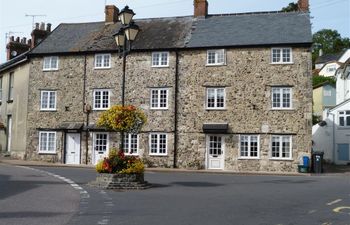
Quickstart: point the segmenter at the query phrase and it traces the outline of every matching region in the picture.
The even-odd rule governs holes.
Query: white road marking
[[[339,202],[343,200],[342,199],[338,199],[336,200],[335,200],[326,204],[329,206],[330,206]]]
[[[344,210],[348,211],[347,214],[349,214],[350,216],[350,207],[346,206],[341,206],[343,207],[338,207],[332,210],[337,213],[346,213],[342,211]]]
[[[312,214],[316,212],[318,210],[311,210],[307,213],[310,214]]]

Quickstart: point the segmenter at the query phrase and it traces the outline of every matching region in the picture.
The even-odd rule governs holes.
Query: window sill
[[[156,156],[165,157],[169,155],[165,154],[149,154],[149,156]]]
[[[241,160],[260,160],[260,156],[259,158],[253,157],[239,157],[236,159]]]
[[[295,108],[271,108],[273,109],[269,109],[272,111],[295,111]]]
[[[289,158],[269,158],[270,161],[295,161],[293,159]]]
[[[106,111],[110,109],[111,108],[106,108],[98,109],[94,108],[93,111]]]
[[[111,67],[94,67],[95,70],[107,70],[111,69]]]
[[[271,62],[270,65],[291,65],[295,63],[293,62],[284,62],[286,63],[282,62],[278,62],[278,63]]]
[[[223,64],[206,64],[206,67],[214,67],[227,66],[227,64],[225,63]]]
[[[43,69],[43,72],[49,72],[58,71],[58,69]]]
[[[57,112],[57,109],[40,109],[40,112]]]
[[[169,109],[167,108],[150,108],[150,110],[155,111],[166,111]]]
[[[227,109],[225,108],[206,108],[206,111],[227,111]]]
[[[39,155],[57,155],[57,153],[55,152],[38,152]]]
[[[152,65],[151,68],[169,68],[169,65],[156,65],[158,66]]]
[[[7,103],[13,103],[13,100],[7,100]]]
[[[139,156],[138,152],[136,155],[135,153],[133,154],[124,153],[125,156]]]

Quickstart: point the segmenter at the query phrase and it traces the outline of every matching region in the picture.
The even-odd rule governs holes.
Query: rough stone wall
[[[179,146],[178,151],[180,167],[189,167],[199,155],[200,161],[206,158],[205,147],[205,135],[202,129],[203,123],[229,123],[229,134],[225,135],[225,169],[237,171],[296,171],[300,156],[310,154],[311,144],[311,119],[312,107],[311,64],[310,54],[307,48],[293,48],[293,57],[294,63],[281,65],[270,64],[270,48],[253,48],[249,49],[227,49],[227,64],[223,66],[206,66],[206,50],[181,52],[180,59],[179,128],[180,137],[186,136],[186,138],[179,138]],[[292,155],[294,160],[269,160],[270,146],[270,136],[274,134],[285,134],[292,135],[293,150]],[[260,160],[244,160],[238,159],[239,134],[260,134]],[[292,86],[293,110],[271,110],[271,86]],[[226,110],[207,110],[205,106],[206,100],[206,87],[225,87],[226,99]],[[268,126],[268,131],[262,132],[262,125]]]
[[[183,51],[179,53],[179,112],[177,162],[178,166],[184,168],[201,169],[206,168],[206,135],[202,129],[203,123],[213,123],[228,122],[230,131],[225,137],[225,169],[236,171],[295,171],[300,157],[311,152],[311,114],[312,110],[311,57],[307,48],[293,48],[293,64],[279,65],[270,65],[270,48],[246,48],[244,49],[227,49],[227,66],[206,66],[206,50]],[[148,121],[140,134],[139,153],[145,160],[148,166],[159,167],[172,167],[174,157],[174,136],[175,76],[176,60],[174,52],[170,52],[169,67],[159,68],[151,67],[151,51],[141,53],[132,53],[127,57],[126,74],[126,103],[141,107],[147,115]],[[31,158],[43,158],[47,160],[60,161],[64,146],[64,138],[62,134],[58,141],[57,155],[37,156],[38,128],[49,128],[56,127],[63,122],[86,122],[86,115],[83,110],[84,106],[83,90],[84,78],[84,56],[59,56],[59,71],[42,72],[42,58],[33,58],[30,83],[28,114],[28,150]],[[85,98],[86,104],[93,105],[93,89],[111,89],[111,105],[121,104],[122,61],[117,54],[112,54],[111,69],[94,69],[94,55],[88,55],[86,67],[87,74]],[[270,148],[270,139],[272,134],[285,134],[292,135],[293,151],[293,160],[269,160]],[[239,134],[260,134],[260,160],[239,160]],[[293,110],[271,110],[271,86],[284,85],[291,86],[293,90]],[[206,110],[206,87],[226,87],[226,110]],[[168,133],[167,156],[149,156],[149,136],[149,132]],[[168,110],[150,110],[150,88],[169,88]],[[40,112],[40,93],[42,89],[57,89],[57,112]],[[93,140],[91,132],[88,138],[88,160],[86,156],[85,131],[81,138],[81,163],[92,162]],[[89,125],[94,124],[102,111],[92,111],[89,116]],[[110,147],[119,145],[119,135],[114,133],[110,135]],[[268,131],[261,132],[263,126],[268,127]],[[67,112],[65,106],[70,107]]]

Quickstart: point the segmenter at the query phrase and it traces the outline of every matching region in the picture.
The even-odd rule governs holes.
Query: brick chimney
[[[106,5],[105,8],[105,23],[108,24],[112,24],[117,22],[118,20],[119,9],[114,5]]]
[[[30,38],[27,42],[27,40],[25,37],[21,39],[18,36],[15,40],[14,36],[11,36],[7,45],[6,44],[7,56],[7,60],[10,60],[15,57],[29,50],[31,46],[31,42]]]
[[[37,23],[36,22],[35,27],[31,34],[32,39],[31,44],[31,48],[33,48],[39,44],[44,38],[46,38],[51,31],[51,25],[49,22],[46,26],[46,30],[45,27],[45,23],[40,23],[42,24]]]
[[[299,11],[304,12],[309,12],[309,0],[298,0],[298,5]]]
[[[206,0],[194,0],[194,17],[206,17],[208,14],[208,1]]]

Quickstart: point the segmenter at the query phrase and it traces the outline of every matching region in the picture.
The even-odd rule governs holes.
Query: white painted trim
[[[210,49],[212,50],[207,50],[207,55],[206,66],[224,66],[226,65],[227,57],[226,50],[224,49],[215,49],[217,50]],[[211,52],[215,53],[215,63],[209,63],[209,53],[213,53]],[[223,54],[224,62],[220,63],[216,62],[218,61],[218,54],[222,53],[220,52],[223,51]]]
[[[95,132],[91,133],[93,134],[93,141],[92,162],[94,165],[97,164],[96,159],[96,135],[99,134],[105,134],[107,135],[106,140],[107,138],[106,149],[106,153],[107,157],[109,153],[110,137],[108,132],[107,132]]]
[[[292,135],[271,135],[270,138],[270,148],[269,159],[272,160],[283,160],[287,161],[289,160],[293,160],[293,152]],[[282,141],[283,137],[289,137],[290,141],[290,157],[286,158],[287,157],[282,157]],[[274,137],[279,137],[279,144],[280,142],[279,151],[280,157],[272,157],[272,138]]]
[[[109,89],[94,89],[93,92],[93,103],[92,101],[93,110],[98,111],[104,111],[110,109],[111,105],[111,99],[110,101],[111,95],[111,90]],[[103,92],[108,91],[108,106],[109,107],[105,108],[102,107],[103,103],[103,96],[101,95],[100,103],[101,107],[100,108],[96,108],[95,105],[95,93],[98,92],[98,91],[102,93]]]
[[[151,67],[154,68],[160,68],[169,67],[170,57],[170,53],[166,51],[161,51],[157,52],[152,52],[151,59]],[[165,65],[161,65],[161,54],[162,54],[165,53],[167,54],[167,64]],[[158,61],[157,64],[158,65],[153,65],[154,60],[154,56],[155,54],[159,54],[159,56],[160,56]]]
[[[59,67],[59,57],[57,56],[47,56],[49,57],[44,57],[43,60],[43,71],[57,71]],[[52,58],[57,58],[57,65],[56,67],[52,67]],[[45,68],[45,59],[49,59],[50,63],[49,62],[50,66],[49,68]]]
[[[226,88],[224,87],[207,87],[206,90],[206,96],[205,109],[208,110],[226,110]],[[217,107],[217,90],[219,89],[223,89],[224,91],[224,106],[222,107]],[[208,93],[210,89],[214,89],[215,91],[215,96],[214,105],[216,106],[212,107],[208,107]]]
[[[271,89],[271,110],[294,110],[293,105],[293,89],[292,87],[276,86],[272,86]],[[283,105],[283,89],[290,89],[290,107],[273,107],[273,89],[281,89],[279,90],[280,98],[280,105]]]
[[[219,134],[206,134],[206,150],[205,165],[206,169],[220,170],[224,170],[225,168],[225,156],[226,148],[225,135]],[[213,168],[209,168],[209,152],[210,154],[209,148],[210,136],[216,136],[221,137],[222,143],[221,148],[222,146],[222,160],[222,168],[216,168],[218,169]]]
[[[255,135],[256,134],[249,135],[251,134],[246,135],[244,134],[240,134],[239,137],[239,147],[238,152],[239,154],[238,159],[242,159],[255,160],[260,159],[260,136],[259,134]],[[249,137],[248,142],[249,140],[248,147],[248,155],[250,155],[251,149],[250,150],[251,144],[251,136],[257,136],[257,153],[257,157],[245,156],[241,156],[241,136],[247,136]]]
[[[168,110],[169,106],[169,88],[151,88],[150,91],[150,109],[155,110]],[[160,92],[161,90],[165,90],[166,92],[166,107],[160,107]],[[153,97],[152,92],[153,90],[157,90],[158,101],[157,102],[157,107],[153,107],[152,104]]]
[[[124,153],[126,155],[134,156],[138,156],[140,155],[139,150],[139,142],[140,136],[139,134],[135,134],[137,135],[137,153],[134,153],[130,154],[129,151],[130,153],[131,140],[130,135],[131,137],[131,133],[125,133],[125,135],[128,135],[128,147],[129,145],[128,153],[125,153],[125,150]],[[125,136],[124,139],[125,141]],[[124,146],[125,148],[125,143]]]
[[[40,131],[39,134],[39,138],[38,153],[41,154],[56,154],[57,152],[57,148],[56,150],[57,144],[57,132],[53,131]],[[48,146],[48,140],[49,134],[54,134],[54,150],[52,151],[47,150],[49,149],[45,150],[41,150],[41,134],[42,134],[45,133],[47,134],[47,139],[45,140],[47,143],[47,148]]]
[[[288,64],[294,64],[293,57],[293,49],[290,47],[273,47],[275,48],[271,48],[270,53],[270,64],[273,65],[279,64],[283,65]],[[290,51],[290,61],[288,62],[283,62],[283,49],[289,49]],[[280,61],[278,62],[273,62],[273,50],[276,50],[277,49],[281,50],[280,55]]]
[[[149,155],[152,156],[167,156],[168,154],[168,135],[167,133],[153,132],[151,133],[149,133]],[[165,135],[166,140],[166,144],[165,153],[159,153],[160,137],[160,135]],[[151,136],[153,135],[157,135],[157,153],[152,153],[151,150],[152,141],[152,137]]]
[[[110,53],[105,53],[103,54],[95,54],[94,61],[94,69],[110,69],[111,67],[111,62],[112,57]],[[102,56],[101,61],[101,66],[99,67],[96,66],[96,60],[97,56]],[[109,66],[104,66],[105,59],[105,55],[106,56],[108,55],[109,57],[109,63],[108,61]]]
[[[57,91],[47,90],[41,90],[40,93],[40,111],[56,111],[57,109]],[[47,104],[48,108],[44,108],[42,107],[43,99],[43,92],[48,92],[48,99]],[[54,108],[50,108],[50,98],[52,93],[55,93],[54,106]]]

